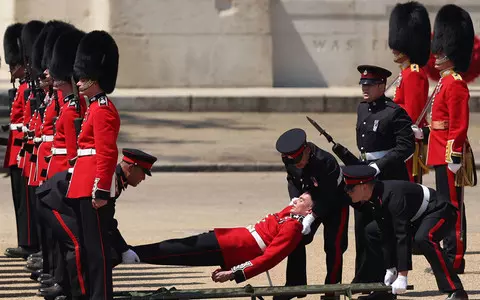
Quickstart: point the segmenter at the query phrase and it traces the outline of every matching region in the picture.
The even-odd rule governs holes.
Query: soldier
[[[377,253],[378,257],[383,256],[386,269],[384,280],[385,285],[392,286],[392,294],[401,294],[406,292],[408,271],[412,269],[412,242],[413,237],[431,266],[440,291],[448,294],[447,300],[458,299],[468,299],[460,279],[453,269],[446,255],[441,249],[439,243],[455,222],[457,209],[441,194],[432,189],[422,185],[406,181],[390,180],[383,181],[375,180],[376,170],[370,166],[360,165],[343,167],[344,179],[348,193],[354,203],[369,202],[375,209],[374,216],[376,225],[367,227],[367,238],[369,247],[378,244],[382,245],[380,252],[377,246],[371,249]],[[381,233],[380,238],[378,234],[379,228]],[[411,230],[412,225],[415,230]]]
[[[115,183],[113,179],[116,163],[118,157],[117,140],[120,127],[120,117],[113,103],[106,95],[114,90],[117,76],[119,55],[117,46],[113,38],[106,31],[93,31],[84,36],[77,50],[74,68],[75,77],[80,79],[78,83],[79,91],[88,97],[90,103],[85,115],[78,139],[78,150],[73,172],[66,198],[76,201],[77,206],[74,210],[82,225],[82,244],[86,251],[87,263],[90,297],[94,299],[111,299],[113,291],[112,284],[112,270],[110,256],[110,251],[103,251],[110,248],[110,243],[107,231],[108,212],[103,208],[115,194]]]
[[[436,89],[432,102],[430,132],[428,146],[427,164],[434,167],[436,175],[436,187],[438,192],[448,198],[454,206],[458,208],[457,219],[455,225],[445,239],[443,245],[456,272],[460,274],[464,272],[465,264],[464,256],[466,249],[466,231],[465,208],[463,200],[463,186],[472,184],[465,181],[466,175],[472,176],[472,174],[466,174],[465,170],[472,170],[472,164],[467,136],[469,120],[469,91],[466,83],[457,72],[466,72],[469,66],[474,42],[474,31],[470,14],[456,5],[445,5],[439,11],[436,17],[434,27],[434,35],[432,43],[432,51],[436,59],[434,67],[440,71],[441,77]]]
[[[288,190],[290,199],[297,197],[308,190],[315,204],[314,213],[315,217],[309,234],[303,237],[302,241],[296,249],[289,255],[287,265],[286,286],[307,285],[306,262],[306,251],[305,246],[311,242],[320,224],[324,225],[324,230],[327,271],[324,284],[333,284],[341,282],[342,277],[343,255],[348,245],[347,235],[349,214],[348,197],[345,193],[343,186],[341,169],[333,155],[321,149],[311,142],[307,142],[305,130],[296,128],[287,131],[278,138],[276,148],[281,154],[287,173]],[[275,296],[274,299],[290,299],[294,296]]]
[[[362,65],[357,68],[361,75],[360,83],[362,87],[364,101],[358,105],[356,130],[357,142],[361,160],[375,168],[380,179],[385,180],[409,180],[408,174],[405,162],[414,152],[414,135],[411,127],[413,123],[405,110],[384,95],[386,80],[391,75],[390,71],[376,66]],[[353,204],[355,211],[356,268],[354,283],[371,282],[380,282],[383,276],[383,266],[365,244],[365,227],[373,221],[372,208],[367,202],[362,204]],[[383,296],[379,293],[371,296],[392,297],[391,293]]]
[[[38,251],[36,243],[30,239],[32,230],[29,213],[30,213],[30,207],[27,202],[25,181],[22,176],[22,170],[18,166],[17,157],[21,149],[23,140],[23,134],[22,130],[23,124],[23,112],[25,108],[25,100],[24,96],[25,92],[28,88],[28,84],[25,79],[25,67],[22,52],[21,39],[21,35],[24,25],[20,23],[15,23],[7,28],[4,35],[4,43],[5,61],[10,67],[11,78],[13,84],[18,78],[20,85],[12,102],[10,117],[10,127],[9,142],[5,156],[4,167],[10,169],[11,182],[12,188],[12,195],[15,211],[17,230],[17,237],[18,247],[14,248],[8,248],[4,251],[6,256],[16,258],[20,257],[26,259],[29,255]]]
[[[179,239],[173,239],[151,244],[135,246],[133,250],[139,255],[141,262],[162,265],[213,266],[221,266],[212,273],[212,280],[216,282],[225,282],[233,280],[240,283],[266,271],[272,268],[283,260],[298,244],[302,238],[302,231],[309,230],[307,225],[302,223],[307,215],[311,214],[314,204],[309,193],[303,193],[280,212],[269,214],[254,225],[250,225],[246,227],[226,228],[216,228],[206,233]]]
[[[80,247],[80,227],[72,208],[71,201],[78,201],[74,199],[67,202],[64,198],[67,190],[70,173],[63,171],[56,174],[37,190],[41,204],[41,215],[43,219],[52,229],[56,238],[60,241],[62,252],[62,265],[68,269],[69,279],[53,281],[50,287],[41,288],[40,292],[42,296],[49,298],[63,294],[74,299],[85,299],[87,294],[86,280],[82,272],[82,264],[83,256]],[[140,150],[127,148],[122,150],[123,154],[122,160],[117,166],[115,172],[115,182],[116,190],[115,197],[104,208],[108,210],[109,222],[109,234],[111,238],[114,257],[112,261],[113,267],[119,263],[134,263],[139,262],[138,256],[125,241],[118,228],[118,221],[114,218],[116,201],[128,185],[135,187],[145,179],[145,175],[151,176],[151,169],[157,158]]]
[[[389,45],[392,50],[394,57],[394,62],[399,64],[401,71],[396,81],[396,87],[393,101],[403,107],[415,124],[420,115],[428,100],[429,83],[426,73],[422,67],[428,62],[430,54],[431,32],[431,28],[428,13],[423,5],[415,1],[396,4],[390,16],[389,27]],[[423,136],[418,128],[422,128],[427,124],[424,116],[419,122],[418,126],[412,127],[416,138],[415,151],[414,156],[406,162],[407,169],[411,181],[421,183],[423,173],[428,171],[425,165],[426,150],[422,142]]]

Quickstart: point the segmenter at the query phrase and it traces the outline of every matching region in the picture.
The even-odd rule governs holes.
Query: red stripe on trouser
[[[343,236],[343,232],[345,228],[345,224],[347,220],[347,214],[349,207],[344,207],[341,211],[340,225],[338,229],[337,235],[335,241],[335,248],[336,252],[335,257],[335,262],[334,267],[331,273],[330,283],[336,283],[336,279],[340,265],[342,257],[342,252],[341,245]]]
[[[438,243],[433,241],[433,234],[443,225],[445,221],[444,219],[440,219],[434,227],[430,229],[429,233],[428,234],[429,240],[433,245],[438,258],[446,278],[452,289],[453,290],[455,290],[455,286],[451,278],[449,273],[444,259]]]
[[[30,205],[29,201],[30,201],[29,197],[28,186],[28,178],[25,179],[26,198],[26,202],[27,218],[27,235],[28,245],[31,246],[31,241],[30,224]]]
[[[461,237],[462,225],[462,211],[460,211],[460,201],[463,201],[463,199],[458,199],[455,183],[455,174],[447,168],[447,173],[449,188],[450,200],[453,205],[457,208],[457,218],[455,224],[455,234],[456,250],[455,257],[453,263],[453,268],[459,268],[462,261],[464,248],[464,244]]]
[[[106,280],[106,264],[104,252],[103,241],[103,239],[100,224],[100,219],[97,211],[96,210],[98,228],[99,230],[100,241],[101,245],[103,262],[104,276],[103,275],[104,283],[104,293],[105,299],[107,299],[107,295]]]
[[[77,269],[77,274],[82,294],[82,295],[86,295],[85,286],[83,279],[81,268],[80,247],[80,246],[77,240],[74,235],[69,228],[65,223],[62,218],[60,214],[56,210],[52,210],[53,213],[59,222],[60,224],[74,244],[75,253]]]

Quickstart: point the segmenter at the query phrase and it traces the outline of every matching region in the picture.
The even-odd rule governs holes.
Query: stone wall
[[[120,50],[120,59],[118,87],[127,88],[204,87],[316,87],[353,86],[358,83],[357,64],[376,64],[389,68],[394,74],[398,70],[392,61],[392,56],[387,43],[389,14],[397,1],[393,0],[135,0],[88,0],[82,1],[60,0],[3,0],[0,12],[0,30],[15,21],[25,22],[32,19],[50,20],[54,18],[69,21],[83,30],[103,29],[113,33]],[[463,0],[454,2],[470,11],[477,33],[480,28],[480,0]],[[441,6],[452,1],[442,0],[424,0],[433,23],[436,13]],[[2,65],[2,78],[6,68]]]

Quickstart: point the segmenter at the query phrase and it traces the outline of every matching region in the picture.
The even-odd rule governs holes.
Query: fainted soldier
[[[448,232],[455,222],[458,209],[449,202],[443,195],[430,188],[416,183],[396,180],[387,180],[383,181],[375,179],[376,170],[369,166],[362,165],[344,166],[343,171],[346,190],[354,203],[365,202],[371,203],[374,208],[374,221],[366,227],[368,246],[380,244],[382,248],[372,247],[372,251],[376,252],[378,257],[383,256],[386,272],[383,280],[386,285],[392,286],[392,294],[401,294],[406,292],[408,271],[412,269],[412,242],[413,238],[431,266],[440,291],[448,294],[447,300],[459,299],[468,299],[460,279],[449,262],[447,256],[440,248],[440,242]]]
[[[11,97],[15,91],[11,107],[10,118],[10,127],[9,140],[5,156],[4,167],[9,169],[11,178],[12,196],[14,204],[17,230],[17,239],[18,247],[14,248],[8,248],[4,251],[6,256],[16,258],[20,257],[26,259],[29,255],[38,251],[38,246],[36,242],[31,239],[34,229],[32,228],[33,224],[30,217],[30,206],[27,200],[26,183],[22,175],[22,169],[19,168],[17,158],[22,146],[24,133],[22,132],[25,106],[25,92],[28,88],[28,84],[25,78],[26,72],[26,67],[22,53],[23,53],[21,38],[22,30],[25,24],[16,23],[9,26],[6,30],[4,36],[4,42],[5,62],[9,64],[12,84],[18,79],[20,81],[20,85],[18,89],[12,89],[8,92]]]
[[[292,200],[290,204],[278,213],[270,214],[255,224],[246,227],[226,228],[216,228],[205,233],[184,238],[167,240],[157,243],[136,246],[132,248],[140,258],[141,262],[162,265],[211,266],[221,266],[212,273],[212,280],[216,282],[225,282],[233,279],[238,283],[243,282],[274,267],[290,254],[302,240],[302,232],[309,232],[308,221],[304,227],[303,222],[306,216],[312,213],[314,203],[309,193],[303,193],[300,197]]]
[[[276,150],[281,153],[287,173],[288,190],[290,199],[297,197],[308,190],[315,204],[314,217],[310,216],[306,219],[312,218],[311,232],[304,236],[297,248],[289,255],[287,263],[286,286],[307,285],[306,258],[306,252],[305,245],[311,243],[320,224],[324,225],[324,232],[327,272],[325,279],[326,284],[340,283],[342,278],[343,254],[346,250],[348,245],[348,239],[347,235],[349,214],[349,200],[344,190],[341,169],[338,163],[333,155],[321,149],[311,142],[307,142],[306,132],[298,127],[287,131],[280,136],[276,143]],[[290,299],[294,296],[275,296],[274,299]]]
[[[432,102],[430,132],[428,142],[427,164],[434,167],[436,176],[436,188],[438,192],[448,198],[453,205],[458,208],[456,222],[444,240],[443,246],[456,272],[463,273],[465,268],[466,232],[465,206],[463,200],[463,187],[467,185],[474,185],[472,178],[474,171],[473,157],[467,137],[469,118],[469,90],[466,83],[457,72],[466,72],[470,63],[474,40],[474,31],[472,21],[468,12],[455,5],[445,5],[439,11],[434,22],[434,34],[432,42],[432,53],[436,56],[435,68],[439,70],[441,76],[434,94]]]
[[[390,71],[376,66],[362,65],[357,68],[361,75],[360,82],[364,100],[358,105],[357,114],[356,134],[357,146],[360,152],[360,158],[365,164],[369,164],[376,169],[378,177],[383,180],[409,180],[408,174],[405,162],[414,152],[414,135],[411,127],[413,123],[405,110],[384,95],[386,80],[391,75]],[[355,271],[354,283],[379,282],[383,277],[384,266],[366,245],[365,228],[373,219],[371,204],[367,203],[351,204],[354,208],[356,250]],[[389,294],[384,296],[388,298],[393,296]],[[373,293],[372,297],[378,295]]]
[[[120,127],[120,117],[113,103],[106,95],[114,91],[117,76],[119,55],[117,46],[113,38],[106,31],[92,31],[83,37],[78,47],[74,67],[75,78],[79,78],[78,86],[81,93],[88,97],[89,105],[83,121],[78,139],[78,146],[77,157],[66,197],[75,202],[76,206],[74,210],[77,217],[82,226],[80,235],[83,239],[81,243],[85,250],[85,255],[88,259],[85,271],[88,275],[90,298],[108,300],[113,297],[111,256],[110,251],[103,251],[110,248],[110,240],[107,233],[108,227],[108,211],[104,207],[115,195],[115,184],[114,175],[118,156],[117,139]]]
[[[41,283],[50,286],[40,289],[40,294],[48,298],[63,295],[69,299],[86,299],[88,295],[87,280],[83,272],[85,263],[81,247],[80,227],[73,208],[75,199],[65,200],[69,178],[72,174],[67,171],[57,173],[38,189],[37,194],[41,203],[40,213],[43,220],[52,230],[55,237],[59,242],[61,250],[61,265],[68,270],[68,278],[56,278],[52,281]],[[125,241],[118,228],[118,221],[114,218],[116,201],[120,196],[123,190],[130,186],[136,187],[141,181],[145,180],[145,175],[151,176],[151,169],[157,158],[140,150],[124,148],[122,161],[117,166],[115,172],[115,196],[104,208],[109,218],[109,227],[108,232],[112,242],[112,265],[115,266],[120,263],[132,263],[139,262],[138,256]]]
[[[428,62],[430,55],[431,31],[429,16],[427,11],[423,5],[415,1],[404,3],[397,3],[390,16],[389,25],[389,46],[393,53],[395,63],[399,64],[401,71],[395,83],[395,92],[393,101],[405,109],[413,123],[420,122],[412,127],[416,138],[415,151],[414,156],[407,161],[406,164],[408,170],[410,181],[421,183],[423,174],[428,172],[428,168],[425,166],[426,150],[422,142],[423,136],[418,128],[424,127],[427,124],[424,116],[419,120],[421,114],[428,101],[429,84],[426,72],[421,68]]]

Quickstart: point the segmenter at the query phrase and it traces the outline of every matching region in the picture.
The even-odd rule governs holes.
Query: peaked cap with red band
[[[306,146],[306,135],[305,131],[299,128],[295,128],[287,131],[281,135],[278,139],[276,143],[276,150],[284,155],[288,155],[294,158],[302,154]]]
[[[367,165],[351,165],[349,166],[344,166],[342,169],[344,180],[346,185],[354,185],[363,184],[374,180],[376,173],[376,169]]]
[[[157,158],[140,150],[136,149],[124,148],[122,152],[124,156],[122,160],[126,162],[127,163],[133,164],[142,168],[147,175],[151,176],[151,169],[154,163],[156,162]]]
[[[370,85],[386,83],[388,77],[389,77],[393,74],[388,70],[377,66],[369,65],[361,65],[356,68],[361,73],[361,77],[359,83],[359,84],[364,85]]]

